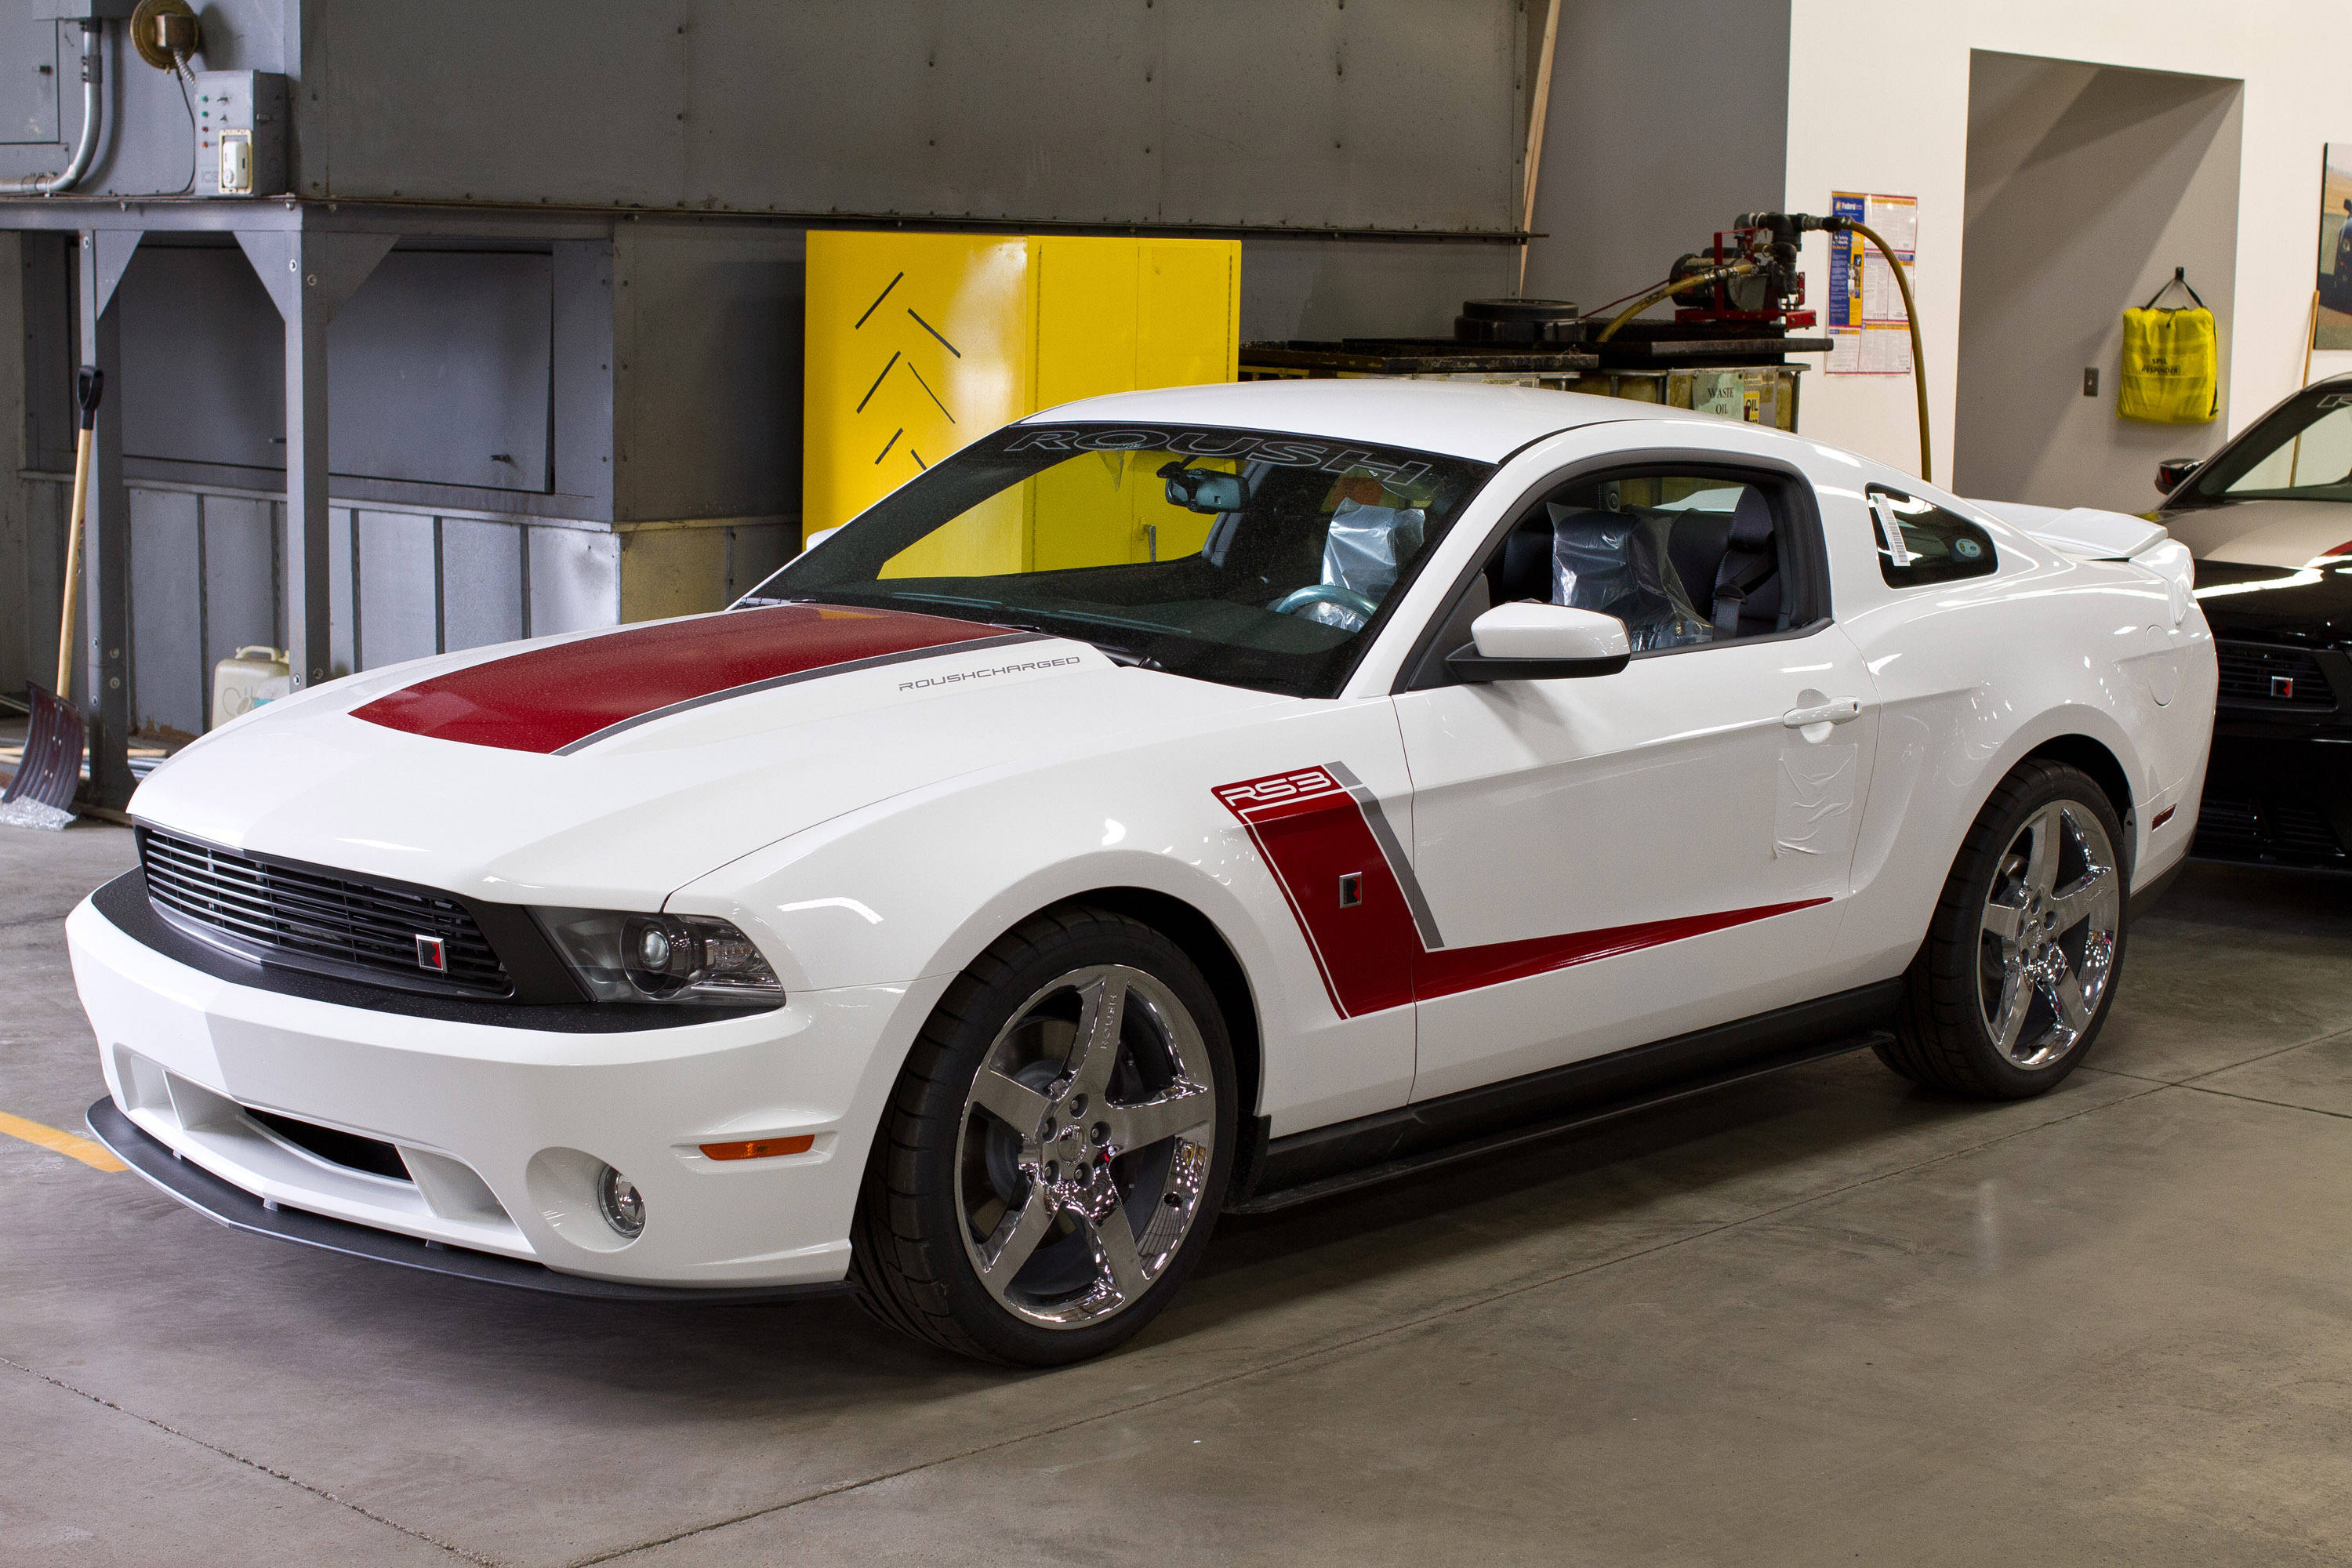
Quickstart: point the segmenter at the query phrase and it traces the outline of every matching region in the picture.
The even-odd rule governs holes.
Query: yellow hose
[[[1874,230],[1858,222],[1850,222],[1847,226],[1874,244],[1893,271],[1905,305],[1912,351],[1919,435],[1920,479],[1932,484],[1928,405],[1924,376],[1922,342],[1913,295],[1906,270],[1884,238]]]
[[[1688,289],[1755,271],[1755,263],[1744,260],[1675,281],[1649,293],[1614,318],[1595,339],[1596,342],[1607,342],[1629,321],[1656,302]]]

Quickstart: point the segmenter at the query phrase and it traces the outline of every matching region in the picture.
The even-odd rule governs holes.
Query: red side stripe
[[[1422,1000],[1448,995],[1680,941],[1830,902],[1827,897],[1818,898],[1560,935],[1427,952],[1417,960],[1415,992]]]
[[[1690,938],[1829,902],[1821,898],[1464,948],[1423,949],[1398,876],[1412,869],[1391,868],[1357,801],[1324,768],[1308,768],[1218,787],[1214,793],[1244,825],[1281,888],[1308,944],[1336,1010],[1345,1017],[1488,986]],[[1339,901],[1339,877],[1360,876],[1361,904],[1344,909]]]
[[[386,694],[353,710],[354,718],[418,735],[518,751],[550,753],[610,727],[685,701],[826,667],[1005,635],[1001,627],[893,610],[786,605],[631,628],[534,649],[425,679]]]

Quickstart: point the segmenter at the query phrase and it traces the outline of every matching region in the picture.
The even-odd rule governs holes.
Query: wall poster
[[[2320,210],[2317,290],[2319,297],[2311,347],[2319,350],[2352,349],[2352,142],[2326,144],[2324,152]]]
[[[1828,334],[1832,345],[1824,369],[1830,374],[1911,374],[1910,336],[1901,292],[1882,254],[1861,235],[1849,232],[1831,236],[1830,280],[1826,301]],[[1911,196],[1833,191],[1832,212],[1860,222],[1877,232],[1896,253],[1915,290],[1918,198]]]

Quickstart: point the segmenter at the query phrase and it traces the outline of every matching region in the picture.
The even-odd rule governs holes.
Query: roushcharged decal
[[[1308,945],[1334,1007],[1342,1018],[1473,990],[1722,930],[1831,901],[1826,897],[1596,930],[1464,947],[1446,947],[1411,864],[1376,798],[1344,765],[1336,762],[1215,786],[1212,792],[1243,825],[1276,879]]]
[[[1084,662],[1080,657],[1074,655],[979,668],[954,671],[898,682],[898,689],[903,692],[945,687],[997,677],[1080,665]]]

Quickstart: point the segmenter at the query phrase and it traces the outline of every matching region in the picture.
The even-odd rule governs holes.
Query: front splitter
[[[564,1274],[528,1260],[430,1244],[418,1239],[292,1208],[267,1206],[261,1199],[180,1158],[172,1150],[131,1122],[109,1097],[91,1105],[85,1118],[91,1134],[141,1177],[205,1216],[230,1227],[341,1254],[466,1279],[580,1299],[630,1302],[707,1305],[763,1304],[842,1295],[854,1289],[846,1280],[771,1287],[700,1289],[600,1280]]]

